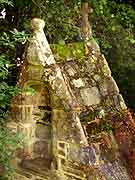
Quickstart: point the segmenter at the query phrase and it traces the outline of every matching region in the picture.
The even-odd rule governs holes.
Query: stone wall
[[[100,51],[100,48],[92,37],[87,42],[64,45],[52,45],[52,52],[50,48],[43,31],[44,21],[36,18],[32,20],[33,36],[29,43],[24,56],[24,63],[22,66],[18,86],[22,88],[31,87],[35,89],[36,95],[32,96],[27,93],[23,93],[13,99],[11,106],[11,115],[9,119],[8,127],[14,130],[23,132],[25,137],[24,142],[24,148],[21,152],[20,160],[18,162],[16,169],[17,174],[15,178],[21,176],[25,179],[47,179],[69,180],[97,180],[126,180],[130,179],[119,152],[119,147],[113,134],[113,119],[119,112],[125,112],[127,108],[116,84],[112,76],[105,58]],[[61,49],[66,52],[64,57]],[[41,176],[40,178],[36,176]]]

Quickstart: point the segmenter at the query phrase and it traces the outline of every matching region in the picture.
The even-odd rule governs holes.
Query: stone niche
[[[32,156],[31,160],[27,161],[33,164],[40,166],[40,168],[44,168],[45,167],[50,168],[51,161],[52,157],[51,152],[51,113],[50,100],[49,93],[47,87],[43,86],[37,86],[37,88],[34,84],[34,86],[30,86],[36,90],[36,94],[37,104],[34,104],[33,109],[32,115],[33,121],[35,124],[35,132],[33,144],[33,149]]]

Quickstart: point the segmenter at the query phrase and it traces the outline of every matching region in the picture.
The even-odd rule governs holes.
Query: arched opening
[[[23,160],[22,165],[23,166],[26,168],[32,169],[33,171],[33,168],[37,171],[44,169],[50,169],[52,160],[52,134],[51,113],[50,97],[48,88],[43,84],[35,84],[28,86],[35,90],[35,95],[28,98],[31,98],[31,101],[29,101],[32,105],[33,106],[32,111],[32,118],[28,121],[32,124],[33,123],[34,132],[32,138],[32,143],[31,145],[32,149],[30,157],[26,158]]]

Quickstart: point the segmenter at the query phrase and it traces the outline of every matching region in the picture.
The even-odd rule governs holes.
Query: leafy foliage
[[[7,5],[13,6],[12,0],[11,1],[9,0],[0,0],[0,5],[6,4]]]
[[[95,10],[93,16],[93,29],[94,35],[98,41],[101,47],[102,51],[106,56],[111,68],[114,77],[117,82],[122,94],[123,94],[128,106],[134,109],[135,107],[134,103],[135,99],[134,90],[135,84],[134,77],[133,79],[134,74],[133,70],[135,67],[134,58],[135,60],[135,54],[134,50],[135,42],[135,11],[133,7],[131,5],[123,3],[117,3],[117,1],[102,0],[99,4],[96,0],[91,0],[92,4]]]
[[[11,166],[11,161],[12,161],[14,157],[15,159],[15,155],[14,153],[17,149],[22,147],[23,138],[23,134],[22,133],[16,134],[12,132],[5,127],[2,127],[1,125],[0,130],[0,169],[2,169],[1,171],[0,178],[1,179],[6,180],[4,179],[9,179],[10,176],[13,175],[14,168],[12,164]],[[3,169],[2,168],[3,166]]]
[[[10,53],[10,51],[7,51],[7,54],[4,54],[4,53],[0,55],[0,178],[3,179],[9,179],[7,178],[11,175],[13,168],[10,162],[14,156],[14,154],[15,150],[21,146],[22,139],[23,139],[21,135],[19,134],[15,134],[6,128],[6,121],[8,114],[8,109],[10,102],[11,98],[15,95],[20,91],[19,89],[9,85],[7,80],[9,76],[10,72],[10,70],[13,66],[10,61],[9,58],[8,53]],[[0,49],[4,48],[3,47],[13,50],[15,46],[16,45],[12,42],[10,42],[9,36],[5,33],[4,32],[2,37],[1,35],[0,42]]]
[[[11,59],[13,59],[15,55],[16,44],[18,43],[22,44],[26,42],[28,36],[26,37],[24,31],[20,32],[16,30],[11,30],[13,31],[7,32],[3,31],[1,34],[0,41],[0,179],[6,180],[7,179],[13,174],[13,166],[11,165],[11,161],[14,157],[14,153],[16,149],[20,148],[22,145],[23,140],[23,136],[21,133],[17,134],[10,131],[6,126],[6,120],[8,116],[8,111],[10,103],[11,98],[23,90],[21,90],[16,87],[12,85],[10,85],[10,81],[12,77],[12,69],[15,68],[15,62],[11,61]],[[6,0],[2,0],[0,3],[1,4],[3,8],[8,5],[9,6],[13,5],[11,1]]]

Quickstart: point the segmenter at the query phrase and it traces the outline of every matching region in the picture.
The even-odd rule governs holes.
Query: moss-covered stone
[[[64,44],[51,44],[50,46],[57,61],[59,62],[63,62],[69,60],[77,60],[79,62],[84,62],[85,60],[85,47],[83,42],[78,42],[80,43]]]

